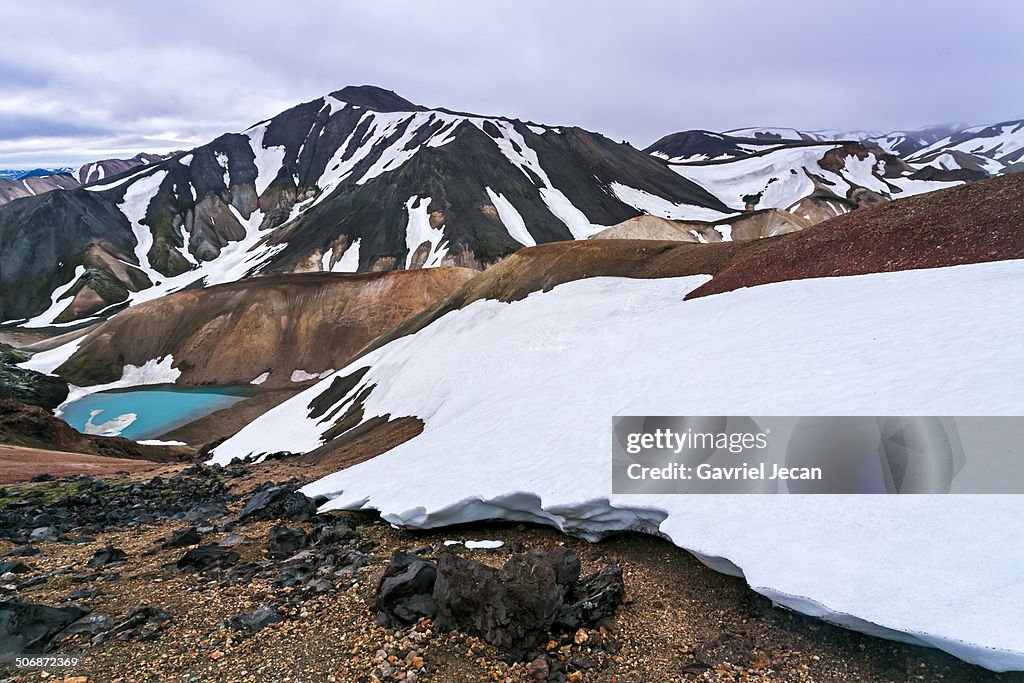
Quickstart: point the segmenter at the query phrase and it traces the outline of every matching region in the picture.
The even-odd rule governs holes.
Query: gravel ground
[[[1024,681],[1022,674],[992,674],[934,650],[872,638],[776,608],[737,579],[712,572],[685,552],[660,539],[627,533],[593,545],[542,527],[506,524],[478,524],[425,533],[395,529],[368,513],[335,514],[358,530],[371,564],[338,581],[332,591],[310,597],[259,578],[242,584],[224,585],[217,573],[185,574],[173,566],[186,549],[162,549],[166,537],[188,525],[170,520],[93,535],[96,540],[78,543],[46,541],[33,544],[41,554],[22,558],[33,570],[0,582],[0,596],[57,606],[80,605],[121,620],[135,605],[146,604],[170,613],[170,621],[150,639],[109,640],[95,646],[68,640],[51,653],[82,658],[75,670],[0,670],[0,681],[134,682],[141,681],[332,681],[347,683],[390,680],[452,682],[553,680],[622,683],[629,681],[779,681],[848,682],[948,681],[953,682]],[[430,558],[445,548],[497,566],[528,547],[566,545],[580,556],[584,575],[612,562],[622,565],[628,596],[611,628],[555,635],[542,647],[549,655],[550,670],[538,672],[537,663],[506,662],[494,648],[462,633],[435,634],[428,619],[403,630],[378,627],[372,607],[375,586],[393,550],[406,549]],[[238,497],[228,504],[232,520],[254,487],[265,481],[281,481],[298,473],[315,476],[314,469],[281,462],[248,467],[244,476],[223,480]],[[238,524],[232,530],[206,532],[202,543],[216,542],[235,532],[254,540],[233,546],[243,561],[262,561],[272,520]],[[228,618],[273,603],[284,620],[251,634],[226,627]],[[111,544],[127,553],[126,563],[93,570],[84,566],[96,550]],[[444,540],[503,540],[499,549],[472,551]],[[18,589],[15,584],[62,567],[72,571],[48,577],[47,582]],[[8,541],[0,541],[0,556],[16,547]],[[311,530],[314,522],[280,522]],[[68,600],[78,590],[88,591],[91,596]],[[8,501],[22,490],[8,488]]]

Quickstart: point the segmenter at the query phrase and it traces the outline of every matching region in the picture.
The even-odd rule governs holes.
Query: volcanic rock
[[[393,555],[378,585],[376,607],[379,613],[378,621],[387,624],[393,623],[410,624],[424,617],[433,617],[436,611],[433,594],[438,567],[433,563],[405,552],[398,551]]]

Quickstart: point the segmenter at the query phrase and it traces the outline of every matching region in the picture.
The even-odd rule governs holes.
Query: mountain
[[[179,152],[168,154],[160,154],[140,153],[129,159],[108,159],[86,164],[79,168],[76,174],[77,178],[82,185],[98,182],[114,177],[138,167],[158,163],[181,153]]]
[[[645,150],[668,162],[673,169],[706,188],[732,207],[785,209],[813,222],[862,206],[1024,169],[1024,120],[970,128],[957,124],[931,126],[915,130],[880,133],[861,131],[806,131],[790,128],[742,128],[719,133],[701,130],[685,131],[664,136]]]
[[[20,320],[33,327],[72,323],[185,288],[229,282],[251,275],[314,271],[366,271],[454,265],[479,269],[526,245],[584,237],[651,209],[693,219],[715,219],[734,212],[719,199],[644,152],[579,128],[557,127],[422,107],[378,87],[350,87],[295,107],[240,133],[229,133],[191,151],[82,188],[53,192],[0,207],[0,287],[17,289],[26,295],[0,301],[0,320]]]
[[[0,180],[19,180],[36,177],[67,173],[71,173],[75,170],[70,167],[62,167],[58,168],[38,168],[29,170],[17,169],[0,169]]]
[[[883,151],[904,157],[953,134],[965,127],[961,124],[942,124],[916,129],[882,133],[867,131],[847,131],[825,130],[804,131],[790,128],[751,128],[727,130],[724,134],[732,137],[751,138],[761,141],[778,141],[797,140],[821,142],[834,141],[858,141],[880,147]]]
[[[775,209],[765,209],[748,212],[741,215],[714,221],[687,221],[673,220],[647,214],[635,217],[593,235],[588,239],[639,239],[672,240],[706,243],[739,240],[753,240],[776,236],[804,229],[812,223],[792,213]]]
[[[721,141],[744,153],[705,160],[693,160],[698,154],[682,155],[665,160],[672,170],[709,191],[733,211],[768,209],[784,210],[813,223],[862,207],[951,186],[963,180],[959,175],[929,174],[924,178],[920,171],[895,155],[861,142],[821,142],[802,140],[762,140],[723,137]],[[685,151],[675,144],[681,137],[662,144],[661,149],[649,148],[649,152],[664,157],[669,149],[676,153]],[[661,212],[664,217],[675,218],[683,217]],[[703,145],[695,149],[709,149]]]
[[[1024,118],[991,125],[968,128],[952,134],[916,151],[907,159],[915,165],[954,170],[961,169],[991,175],[1024,171]]]
[[[0,171],[0,205],[21,197],[34,196],[58,189],[69,189],[115,176],[142,165],[159,162],[171,156],[141,153],[130,159],[108,159],[86,164],[76,170],[71,168],[47,169],[36,169],[28,171]]]
[[[22,197],[34,196],[57,189],[69,189],[81,185],[70,172],[64,171],[51,172],[42,168],[32,171],[12,173],[10,178],[0,178],[0,205]]]

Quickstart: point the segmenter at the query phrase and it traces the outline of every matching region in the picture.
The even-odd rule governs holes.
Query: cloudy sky
[[[820,1],[668,0],[514,0],[375,0],[363,3],[303,0],[132,2],[4,2],[0,41],[0,169],[77,164],[93,159],[188,148],[349,84],[379,84],[421,104],[558,124],[575,124],[644,147],[665,133],[692,128],[721,130],[752,125],[888,130],[955,121],[982,123],[1024,117],[1024,89],[1019,87],[1024,54],[1024,3],[976,0],[968,5],[949,1],[837,3]]]

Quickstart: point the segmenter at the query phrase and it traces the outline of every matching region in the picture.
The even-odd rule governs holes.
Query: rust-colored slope
[[[690,297],[719,293],[739,288],[787,280],[949,266],[972,263],[1024,258],[1024,174],[1012,174],[858,210],[829,220],[802,231],[762,242],[756,248],[738,256],[708,283],[691,293]]]

